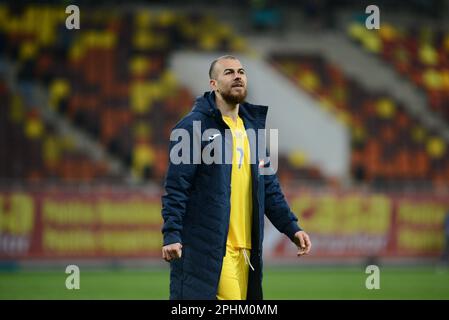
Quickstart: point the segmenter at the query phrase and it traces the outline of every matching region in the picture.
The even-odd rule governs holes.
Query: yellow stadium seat
[[[76,148],[76,142],[74,137],[70,135],[66,135],[61,138],[60,139],[59,143],[62,149],[66,151],[74,151]]]
[[[152,18],[152,14],[151,11],[147,10],[141,10],[143,11],[139,11],[134,17],[134,21],[135,25],[138,29],[142,29],[150,27]]]
[[[72,61],[77,61],[81,59],[84,56],[85,52],[85,48],[82,44],[81,42],[74,42],[72,46],[70,47],[69,52],[69,59]]]
[[[382,42],[380,38],[377,33],[373,32],[369,32],[362,38],[363,46],[369,51],[375,53],[380,53],[382,50]]]
[[[347,112],[343,110],[338,111],[338,112],[336,117],[338,121],[339,121],[343,124],[347,126],[349,126],[351,122],[351,115]]]
[[[423,127],[419,126],[415,126],[411,131],[411,136],[414,142],[423,142],[427,135],[426,131]]]
[[[155,101],[161,100],[167,95],[168,95],[173,92],[173,91],[169,89],[166,84],[164,87],[163,83],[156,82],[151,84],[149,92],[152,100]]]
[[[296,64],[289,62],[283,62],[280,66],[281,70],[287,74],[287,75],[292,76],[295,72],[297,68],[296,69]]]
[[[336,86],[332,87],[331,91],[331,95],[333,100],[338,103],[342,103],[346,101],[347,97],[347,92],[344,86],[338,85],[340,86]]]
[[[367,31],[365,27],[362,24],[354,22],[350,24],[347,31],[349,35],[353,38],[357,40],[359,40],[363,38]]]
[[[131,110],[135,113],[141,114],[145,113],[149,111],[151,106],[151,97],[148,89],[150,88],[151,84],[147,82],[142,82],[138,81],[140,82],[135,82],[131,84],[130,93],[130,98]]]
[[[308,160],[307,156],[304,152],[297,150],[296,151],[290,152],[288,155],[288,160],[291,165],[296,168],[301,168],[305,166],[307,164]]]
[[[218,38],[215,34],[207,33],[201,36],[199,40],[199,45],[201,49],[208,51],[212,51],[217,49],[218,47],[218,43],[219,39]]]
[[[444,154],[446,150],[446,145],[444,141],[441,138],[437,137],[432,137],[427,141],[426,146],[426,150],[430,157],[433,158],[441,158]]]
[[[441,88],[444,90],[449,92],[449,69],[445,69],[440,73],[441,79]]]
[[[438,64],[438,53],[435,49],[434,47],[429,44],[425,44],[421,46],[420,46],[418,54],[420,61],[424,64],[430,66],[434,66]]]
[[[129,69],[131,74],[134,75],[141,75],[145,73],[148,70],[149,62],[145,57],[141,56],[134,56],[129,63]]]
[[[47,165],[51,165],[59,161],[61,156],[61,150],[59,142],[59,139],[54,135],[47,135],[44,140],[43,147],[43,157],[44,161]]]
[[[423,72],[423,81],[425,85],[428,89],[435,90],[439,90],[442,88],[443,84],[443,80],[440,74],[437,70],[432,69],[428,69]]]
[[[23,43],[22,44],[20,47],[19,59],[23,61],[35,58],[37,56],[38,50],[37,44],[31,41],[27,41]]]
[[[143,177],[143,170],[148,166],[153,166],[155,159],[155,155],[153,149],[146,143],[138,143],[133,149],[132,156],[133,162],[132,160],[132,165],[134,173],[139,177]]]
[[[163,74],[161,78],[161,80],[165,88],[170,91],[176,88],[177,84],[177,80],[175,75],[172,71],[168,70],[166,70]]]
[[[106,49],[110,49],[115,47],[117,42],[117,35],[112,32],[107,31],[101,34],[101,47],[105,48]]]
[[[151,128],[149,124],[145,122],[137,122],[133,127],[133,135],[135,139],[146,139],[150,138],[152,132]]]
[[[329,110],[334,110],[336,108],[334,103],[330,98],[325,96],[321,96],[319,99],[320,105],[322,107],[326,110],[331,111]]]
[[[317,75],[312,71],[305,71],[304,73],[300,74],[299,81],[300,84],[308,90],[312,91],[313,92],[317,89],[318,89],[320,85],[320,81]]]
[[[59,101],[63,98],[67,97],[70,93],[70,84],[67,80],[63,79],[55,79],[51,84],[49,90],[50,107],[56,108],[59,103]]]
[[[151,49],[153,46],[153,35],[148,31],[140,30],[138,30],[134,33],[133,38],[133,44],[135,48],[142,49]]]
[[[245,40],[241,37],[237,36],[233,36],[231,39],[231,41],[230,46],[232,51],[238,52],[242,52],[246,50],[246,44]]]
[[[192,39],[198,36],[199,30],[199,28],[191,23],[189,22],[185,22],[187,23],[183,24],[182,29],[183,32],[186,37]]]
[[[366,138],[366,131],[363,127],[359,126],[354,126],[352,129],[352,137],[355,142],[363,142]]]
[[[38,117],[30,117],[25,120],[25,125],[24,129],[26,137],[33,140],[38,139],[38,138],[42,137],[44,130],[44,126],[40,118]]]
[[[166,27],[172,25],[176,20],[176,15],[172,12],[168,10],[164,10],[166,11],[161,12],[158,17],[158,22],[160,26]]]
[[[377,101],[376,106],[376,113],[382,118],[388,119],[392,118],[395,114],[396,108],[394,103],[391,99],[387,98],[382,98]]]
[[[397,37],[398,35],[395,28],[390,24],[386,23],[383,23],[381,28],[379,30],[379,34],[381,38],[382,39],[386,41],[394,41]]]
[[[222,38],[227,38],[231,36],[233,32],[232,31],[231,27],[228,25],[226,25],[222,24],[224,25],[219,25],[216,30],[217,34]]]

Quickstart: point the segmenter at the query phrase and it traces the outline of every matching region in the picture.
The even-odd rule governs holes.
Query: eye
[[[245,74],[245,71],[243,70],[239,70],[240,75],[241,74]]]

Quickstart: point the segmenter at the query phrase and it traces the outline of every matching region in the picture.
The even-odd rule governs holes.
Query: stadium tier
[[[245,52],[245,43],[242,38],[234,34],[228,26],[221,24],[210,15],[177,13],[170,11],[157,11],[145,10],[135,13],[124,13],[117,11],[102,12],[98,10],[91,10],[82,16],[83,29],[75,34],[64,27],[66,15],[58,7],[38,6],[26,6],[16,13],[6,7],[1,7],[0,14],[3,18],[0,28],[0,37],[4,40],[1,51],[17,68],[17,84],[43,85],[48,91],[48,105],[41,106],[53,110],[102,144],[110,154],[119,158],[137,180],[161,183],[165,173],[168,160],[167,147],[170,131],[176,122],[191,109],[194,98],[192,93],[178,83],[168,64],[169,55],[179,49],[185,49],[210,52],[219,51]],[[297,155],[281,155],[280,176],[282,180],[302,179],[323,182],[323,177],[316,166],[303,164]],[[67,165],[67,169],[75,179],[79,175]],[[45,15],[46,19],[42,21],[36,17]],[[39,176],[46,177],[47,173],[41,172]],[[97,177],[103,176],[101,169]]]
[[[214,50],[229,48],[239,49],[242,45],[241,40],[233,36],[227,27],[219,25],[208,16],[175,14],[169,11],[157,13],[147,10],[134,14],[114,12],[105,14],[98,10],[92,10],[83,16],[83,30],[75,36],[64,27],[66,15],[59,7],[27,6],[20,12],[11,12],[6,6],[1,9],[2,21],[1,30],[3,42],[2,51],[18,68],[17,78],[19,83],[39,83],[49,89],[49,107],[68,119],[104,145],[110,153],[120,158],[133,172],[137,177],[158,180],[162,179],[167,165],[167,143],[170,130],[181,116],[191,109],[193,98],[189,91],[179,86],[167,65],[167,57],[175,48],[184,47]],[[43,20],[37,18],[43,15],[47,18]]]
[[[412,184],[416,185],[430,181],[435,186],[449,181],[449,155],[446,151],[446,142],[436,133],[428,130],[417,120],[408,114],[406,109],[386,93],[370,92],[359,83],[348,77],[335,65],[328,62],[322,57],[318,55],[289,54],[275,53],[270,58],[274,66],[300,88],[310,93],[318,100],[323,108],[333,114],[350,128],[352,141],[351,146],[351,171],[353,179],[360,182],[367,182],[374,186],[385,188],[389,186]]]
[[[367,30],[363,24],[358,22],[354,22],[349,25],[347,32],[349,36],[363,47],[367,51],[377,55],[392,66],[396,71],[411,81],[419,88],[424,91],[427,97],[429,108],[444,118],[448,124],[449,122],[449,34],[446,30],[424,25],[421,26],[417,25],[410,27],[400,26],[388,23],[383,24],[382,28],[378,30]]]
[[[0,149],[2,153],[0,160],[0,177],[10,183],[12,181],[47,182],[61,182],[74,183],[78,182],[91,183],[96,179],[114,176],[109,171],[106,163],[92,160],[84,154],[77,151],[72,137],[58,134],[52,126],[46,123],[41,116],[38,108],[27,103],[25,98],[19,94],[12,93],[4,82],[0,81],[0,99],[1,103],[0,114]]]

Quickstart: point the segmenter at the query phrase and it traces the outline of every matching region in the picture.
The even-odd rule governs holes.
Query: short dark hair
[[[212,79],[213,79],[213,74],[216,63],[221,60],[228,59],[238,60],[235,56],[231,55],[225,55],[220,57],[219,57],[214,60],[211,64],[209,70],[209,78]]]

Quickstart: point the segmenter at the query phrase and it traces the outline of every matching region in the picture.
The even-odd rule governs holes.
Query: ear
[[[210,79],[209,84],[211,89],[214,91],[217,89],[217,81],[214,79]]]

